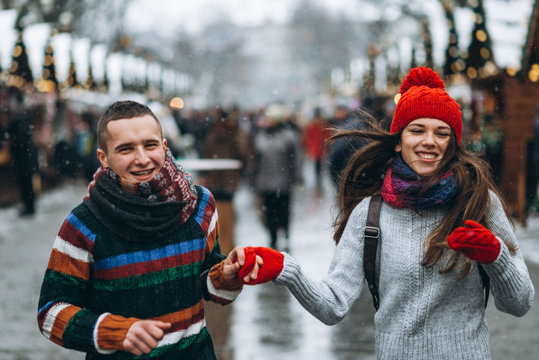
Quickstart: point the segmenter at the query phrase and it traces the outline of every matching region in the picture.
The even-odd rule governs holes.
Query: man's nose
[[[139,147],[138,147],[135,152],[135,160],[139,163],[144,163],[148,162],[149,158],[144,149],[145,148]]]

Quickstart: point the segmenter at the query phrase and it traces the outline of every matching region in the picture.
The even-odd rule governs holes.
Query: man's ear
[[[97,151],[97,157],[103,167],[107,168],[109,167],[108,165],[107,156],[105,152],[105,151],[100,148],[98,148]]]
[[[163,138],[163,147],[166,154],[167,145],[167,141],[166,138]]]

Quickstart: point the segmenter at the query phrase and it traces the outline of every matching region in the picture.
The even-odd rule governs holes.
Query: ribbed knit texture
[[[449,360],[463,359],[484,360],[490,359],[489,333],[484,318],[484,296],[478,269],[475,265],[465,279],[459,280],[459,271],[441,275],[436,268],[421,266],[426,238],[447,212],[443,209],[429,211],[422,215],[409,208],[394,208],[383,202],[380,216],[381,240],[379,244],[376,269],[379,280],[380,307],[375,316],[376,338],[376,353],[378,359]],[[300,303],[312,314],[326,324],[335,324],[345,316],[363,289],[364,276],[362,260],[363,252],[363,236],[369,200],[365,199],[354,210],[335,252],[327,277],[320,281],[313,281],[304,274],[296,260],[289,255],[285,254],[284,269],[274,283],[287,286]],[[497,309],[520,317],[530,309],[534,295],[534,289],[520,251],[512,256],[502,241],[499,257],[491,264],[483,266],[491,280],[491,290]],[[497,197],[491,193],[491,205],[485,225],[499,238],[517,244],[512,229]]]
[[[209,270],[224,259],[217,242],[217,214],[213,197],[207,189],[196,186],[198,202],[192,214],[177,232],[161,238],[157,233],[154,241],[142,242],[130,242],[122,239],[108,231],[95,218],[84,203],[76,207],[65,220],[55,241],[43,282],[38,307],[38,322],[41,332],[52,341],[64,347],[87,352],[87,359],[100,359],[108,352],[115,352],[106,359],[130,359],[136,356],[115,349],[121,348],[122,336],[136,319],[154,319],[170,322],[172,326],[151,354],[136,359],[215,359],[212,342],[205,326],[203,298],[225,304],[233,300],[241,288],[223,282],[215,276],[208,280]]]

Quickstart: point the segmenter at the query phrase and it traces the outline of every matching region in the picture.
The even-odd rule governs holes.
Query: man
[[[98,123],[98,156],[101,166],[95,174],[83,202],[73,209],[64,222],[55,241],[42,286],[38,309],[38,324],[43,335],[59,345],[88,353],[86,359],[123,359],[148,354],[149,359],[215,359],[213,345],[205,324],[203,298],[223,304],[233,301],[249,278],[256,278],[261,259],[249,274],[239,280],[236,274],[246,259],[242,248],[234,248],[226,258],[221,254],[218,242],[218,218],[213,196],[207,189],[192,184],[190,177],[174,160],[168,150],[159,121],[148,107],[132,101],[121,101],[113,104],[105,111]]]

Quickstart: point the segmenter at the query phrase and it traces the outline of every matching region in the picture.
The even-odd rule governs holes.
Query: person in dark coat
[[[249,148],[247,135],[240,128],[238,122],[239,112],[239,108],[234,108],[229,112],[221,111],[218,120],[214,122],[208,133],[204,147],[202,151],[202,157],[210,159],[229,159],[240,160],[242,163],[242,168],[234,169],[223,169],[206,171],[200,174],[199,182],[203,183],[213,193],[219,214],[220,234],[220,238],[221,250],[226,253],[234,248],[235,238],[235,233],[234,229],[236,220],[233,198],[236,191],[240,185],[242,169],[244,169],[248,158]]]
[[[365,145],[365,140],[357,138],[350,139],[346,138],[344,139],[340,139],[331,144],[328,150],[328,166],[330,175],[337,190],[339,189],[341,180],[342,173],[351,157],[353,153]],[[345,130],[362,129],[364,126],[361,119],[353,114],[348,112],[344,107],[336,107],[333,119],[329,122],[333,130]]]
[[[15,87],[9,87],[7,99],[7,113],[8,123],[6,132],[10,146],[10,151],[14,164],[16,181],[19,189],[20,194],[21,206],[19,212],[19,216],[30,216],[34,214],[36,198],[35,191],[33,185],[33,175],[37,173],[39,169],[37,154],[37,149],[33,141],[33,130],[31,112],[23,107],[23,94],[21,90]]]

